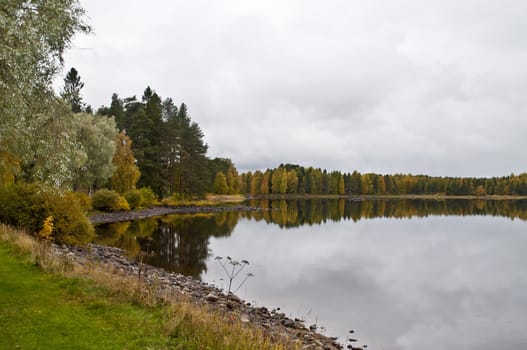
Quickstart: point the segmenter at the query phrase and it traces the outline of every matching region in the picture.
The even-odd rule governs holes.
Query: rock
[[[284,319],[283,318],[282,323],[285,327],[292,328],[296,327],[295,326],[295,322],[293,320],[289,319]]]
[[[205,300],[209,301],[210,302],[217,302],[219,299],[219,297],[212,293],[210,293],[205,296]]]

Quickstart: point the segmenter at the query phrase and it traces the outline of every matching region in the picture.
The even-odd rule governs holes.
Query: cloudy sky
[[[109,105],[113,91],[124,97],[139,95],[149,85],[160,95],[188,105],[192,119],[202,126],[211,157],[230,157],[240,170],[266,169],[286,162],[347,171],[465,176],[495,176],[526,172],[527,124],[527,2],[520,0],[455,0],[433,1],[389,0],[265,1],[229,0],[121,1],[81,0],[95,34],[75,37],[72,49],[66,54],[65,71],[75,66],[85,83],[84,98],[91,106]]]

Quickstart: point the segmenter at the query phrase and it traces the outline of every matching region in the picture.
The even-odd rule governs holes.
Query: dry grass
[[[245,196],[240,194],[234,195],[225,195],[207,194],[204,199],[179,199],[171,197],[163,199],[161,202],[162,205],[167,206],[215,206],[230,203],[240,203],[246,200]]]
[[[199,305],[190,301],[184,296],[166,292],[161,296],[155,286],[148,286],[136,277],[120,274],[100,265],[91,263],[83,265],[75,263],[67,257],[61,257],[53,255],[49,243],[37,241],[22,231],[0,224],[0,239],[21,250],[29,252],[32,260],[45,270],[65,276],[90,280],[96,285],[107,290],[109,300],[118,303],[127,302],[162,311],[159,322],[162,322],[163,336],[176,338],[181,341],[182,349],[255,349],[261,350],[269,349],[278,350],[296,348],[295,346],[273,341],[262,332],[259,328],[242,323],[235,314],[223,314],[204,305]]]

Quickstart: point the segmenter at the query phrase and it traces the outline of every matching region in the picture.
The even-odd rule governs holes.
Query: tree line
[[[84,85],[78,72],[73,67],[66,76],[62,93],[56,94],[52,88],[52,82],[63,66],[63,54],[70,45],[74,33],[88,33],[91,29],[83,20],[85,13],[77,0],[22,1],[7,0],[0,3],[0,122],[0,185],[17,182],[40,183],[50,190],[64,193],[73,190],[90,192],[103,187],[109,187],[121,192],[137,187],[149,187],[160,197],[173,196],[189,197],[211,192],[222,194],[248,193],[254,195],[292,194],[337,195],[418,195],[422,194],[471,195],[527,195],[527,174],[488,178],[435,177],[405,174],[384,175],[371,173],[328,171],[318,168],[287,164],[276,168],[239,174],[231,160],[224,158],[209,159],[203,131],[189,115],[188,108],[184,103],[178,105],[170,98],[163,99],[148,86],[139,100],[134,96],[121,99],[117,94],[112,95],[110,107],[100,107],[95,115],[92,108],[83,102],[81,92]]]
[[[508,176],[487,178],[463,177],[436,177],[424,175],[399,174],[389,175],[370,173],[330,171],[323,169],[282,163],[279,167],[263,171],[247,172],[241,174],[242,192],[254,195],[285,195],[289,194],[330,195],[435,195],[439,194],[456,196],[465,195],[527,195],[527,173],[517,175],[512,174]]]

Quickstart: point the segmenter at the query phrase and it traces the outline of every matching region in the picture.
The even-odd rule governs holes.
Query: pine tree
[[[110,107],[108,112],[109,116],[113,116],[115,119],[117,126],[121,131],[125,130],[124,121],[124,109],[122,100],[120,99],[116,93],[113,93],[112,95]]]
[[[83,87],[85,83],[81,82],[81,78],[76,69],[72,67],[65,77],[64,82],[64,87],[61,96],[68,102],[71,107],[71,109],[74,113],[78,113],[82,112],[85,104],[82,100],[82,97],[80,92]]]
[[[161,136],[163,127],[162,118],[162,104],[161,99],[150,87],[146,87],[143,97],[145,115],[148,120],[149,129],[145,130],[144,136],[148,141],[148,145],[145,144],[143,151],[144,159],[141,170],[142,177],[141,182],[152,188],[157,195],[163,195],[164,180],[161,177],[161,142],[162,144]]]

